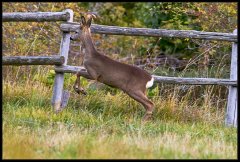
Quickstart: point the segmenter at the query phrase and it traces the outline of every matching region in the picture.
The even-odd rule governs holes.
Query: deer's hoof
[[[80,94],[80,91],[77,86],[73,86],[73,88],[76,93]]]
[[[84,95],[87,95],[86,90],[85,92],[85,88],[84,90],[81,86],[79,90],[78,88],[79,94],[80,92]]]
[[[78,89],[80,88],[74,86],[73,89],[74,87],[75,92],[79,94],[82,93],[83,95],[87,95],[86,91],[82,88]]]
[[[81,93],[86,96],[88,94],[84,91]]]
[[[76,89],[75,92],[80,95],[80,90],[78,89]]]
[[[151,121],[152,119],[152,113],[150,114],[151,113],[146,113],[143,118],[142,121],[143,122],[145,123]]]
[[[74,91],[79,94],[80,94],[80,92],[78,88],[74,88]]]

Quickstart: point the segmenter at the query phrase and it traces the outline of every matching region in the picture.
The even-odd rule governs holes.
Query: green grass
[[[126,158],[137,159],[199,159],[237,159],[237,130],[234,128],[226,128],[224,125],[224,109],[214,107],[213,101],[209,98],[208,102],[199,105],[198,101],[191,101],[191,95],[187,95],[181,99],[176,98],[177,92],[167,96],[157,96],[157,87],[149,91],[149,95],[156,106],[154,113],[154,119],[150,122],[142,124],[141,119],[144,114],[144,110],[142,106],[120,91],[100,90],[95,90],[87,89],[89,95],[83,96],[75,94],[71,88],[71,85],[66,86],[71,92],[71,96],[67,107],[59,114],[54,114],[51,105],[51,101],[52,89],[47,86],[36,81],[25,83],[8,82],[4,80],[3,85],[3,159],[20,159],[24,158],[51,159],[55,158],[68,159],[122,159]]]

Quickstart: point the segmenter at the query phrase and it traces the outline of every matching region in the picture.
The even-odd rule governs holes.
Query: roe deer
[[[118,88],[125,92],[131,97],[142,104],[146,110],[146,112],[143,118],[143,121],[147,121],[152,117],[152,113],[154,108],[154,104],[147,98],[146,93],[146,89],[153,85],[154,78],[148,73],[142,69],[137,67],[122,63],[111,59],[103,54],[99,53],[95,48],[92,41],[90,27],[93,15],[95,18],[95,15],[87,13],[87,17],[81,16],[81,21],[80,28],[78,36],[82,42],[86,50],[83,61],[83,65],[87,70],[92,79],[113,87]],[[86,94],[85,90],[80,87],[80,75],[81,74],[77,73],[77,78],[74,85],[74,89],[78,94],[80,93]]]

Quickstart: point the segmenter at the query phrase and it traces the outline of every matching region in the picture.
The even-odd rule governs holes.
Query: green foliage
[[[136,9],[140,12],[137,12],[137,15],[141,21],[146,25],[144,26],[151,28],[164,29],[187,30],[201,30],[201,26],[195,23],[195,20],[197,17],[188,13],[189,11],[193,11],[197,10],[193,3],[185,3],[179,2],[175,3],[165,2],[156,2],[152,3],[138,3]],[[193,46],[193,43],[187,40],[188,39],[183,39],[173,38],[175,39],[167,38],[163,38],[157,43],[159,44],[154,44],[152,47],[157,45],[163,53],[170,54],[172,55],[181,53],[181,57],[183,57],[188,58],[193,56],[194,52],[196,52],[196,50],[188,50],[188,46]]]
[[[194,29],[195,30],[200,30],[198,26],[194,26],[193,21],[196,17],[187,13],[190,10],[196,10],[194,3],[185,3],[179,2],[175,3],[171,2],[155,2],[153,3],[139,3],[138,6],[141,10],[138,14],[139,18],[143,21],[146,26],[152,28],[159,28],[159,27],[167,29],[186,30]]]
[[[196,19],[196,23],[201,24],[202,29],[203,31],[222,32],[232,33],[234,29],[238,28],[237,27],[236,21],[237,23],[237,15],[236,17],[237,9],[237,3],[210,3],[204,2],[206,3],[196,3],[196,7],[198,8],[198,12],[194,13],[197,15],[198,19]]]

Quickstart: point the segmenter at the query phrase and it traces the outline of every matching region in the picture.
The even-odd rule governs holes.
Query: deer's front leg
[[[77,77],[75,83],[73,87],[76,93],[80,94],[80,92],[85,95],[87,95],[86,91],[81,87],[80,86],[80,74],[81,73],[77,72]]]
[[[93,79],[97,81],[101,82],[101,73],[100,75],[96,69],[96,66],[95,68],[91,67],[93,66],[85,65],[86,70],[87,68],[88,73],[92,78]]]

